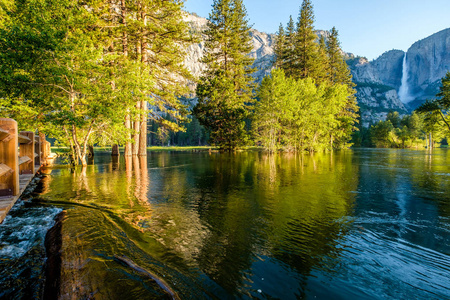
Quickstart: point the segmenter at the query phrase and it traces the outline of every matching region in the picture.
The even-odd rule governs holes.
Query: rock
[[[252,29],[250,32],[253,49],[249,56],[255,59],[254,63],[252,67],[256,68],[256,72],[252,75],[255,78],[256,82],[261,82],[264,77],[269,74],[273,64],[274,54],[274,43],[275,35],[265,33]],[[186,51],[186,57],[184,64],[191,73],[196,77],[200,77],[205,68],[204,64],[200,61],[204,54],[206,36],[202,33],[207,27],[207,19],[191,14],[186,14],[184,18],[185,22],[187,22],[190,28],[190,32],[199,35],[201,39],[199,43],[190,46]]]
[[[416,100],[416,106],[425,100],[434,98],[439,89],[441,78],[445,76],[448,71],[450,71],[450,28],[441,31],[415,43],[411,46],[407,52],[408,78],[409,89],[412,95]]]
[[[388,112],[392,110],[397,111],[401,114],[407,113],[407,109],[403,103],[399,99],[398,93],[401,83],[404,52],[400,50],[392,50],[385,53],[375,60],[369,62],[366,58],[360,57],[347,60],[349,66],[353,77],[353,81],[356,85],[357,94],[356,94],[360,110],[362,121],[362,125],[367,127],[371,124],[384,119]]]

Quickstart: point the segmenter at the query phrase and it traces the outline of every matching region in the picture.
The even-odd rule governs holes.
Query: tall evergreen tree
[[[245,144],[248,138],[244,120],[248,117],[249,105],[252,101],[252,79],[250,75],[254,70],[250,67],[253,61],[248,55],[252,49],[246,10],[241,0],[215,0],[209,18],[208,28],[205,33],[207,37],[205,47],[206,53],[202,61],[206,64],[207,69],[201,78],[196,90],[198,102],[194,109],[194,113],[198,119],[210,132],[210,138],[212,143],[225,150],[232,150]]]
[[[339,121],[337,127],[333,132],[331,137],[333,145],[333,147],[338,148],[344,147],[349,140],[352,131],[356,129],[355,124],[357,121],[358,112],[359,108],[357,104],[356,96],[355,85],[352,80],[352,76],[343,56],[338,37],[338,32],[334,26],[331,30],[327,43],[327,50],[329,66],[329,79],[332,84],[342,84],[347,86],[349,96],[347,97],[346,102],[342,109],[339,113],[337,117]]]
[[[285,72],[286,76],[294,76],[296,69],[296,63],[295,65],[296,58],[296,54],[294,49],[296,42],[296,29],[294,21],[291,15],[289,21],[286,28],[286,36],[284,44],[284,50],[283,54],[280,58],[281,61],[280,66]]]
[[[282,68],[283,64],[286,54],[286,35],[282,24],[280,24],[279,29],[277,35],[277,37],[274,48],[275,57],[275,61],[274,63],[275,67]]]
[[[324,73],[323,62],[320,61],[318,45],[316,41],[318,37],[314,29],[314,18],[313,7],[310,0],[303,0],[297,25],[296,39],[294,46],[295,60],[294,64],[296,71],[293,75],[296,78],[312,78],[320,81],[321,78],[325,77]]]

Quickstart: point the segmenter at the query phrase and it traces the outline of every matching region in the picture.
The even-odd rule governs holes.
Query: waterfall
[[[406,51],[403,59],[402,74],[401,85],[398,92],[398,95],[402,103],[407,103],[414,99],[413,98],[409,93],[408,80],[408,73],[407,56]]]

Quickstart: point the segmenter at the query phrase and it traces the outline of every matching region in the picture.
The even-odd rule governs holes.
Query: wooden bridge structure
[[[0,223],[2,223],[6,216],[23,192],[41,166],[46,164],[51,154],[50,148],[50,144],[42,134],[38,135],[30,131],[26,131],[18,132],[18,126],[16,121],[12,119],[0,118]]]

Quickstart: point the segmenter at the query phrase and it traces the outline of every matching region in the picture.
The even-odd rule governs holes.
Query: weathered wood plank
[[[10,135],[10,133],[9,132],[5,130],[0,128],[0,141],[1,141]]]
[[[0,163],[0,177],[9,173],[11,173],[14,171],[11,168],[6,165],[2,163],[1,165]]]
[[[20,134],[18,136],[18,140],[19,144],[28,144],[33,141],[28,137]]]
[[[22,164],[32,161],[30,160],[32,159],[27,156],[22,156],[20,157],[19,158],[19,165],[23,165]]]
[[[18,138],[17,123],[15,120],[6,118],[0,118],[0,128],[4,131],[8,133],[7,139],[5,137],[0,143],[0,163],[4,164],[13,170],[12,174],[9,176],[4,176],[0,178],[0,183],[4,186],[2,194],[5,195],[4,191],[13,195],[18,195],[20,191],[19,186],[19,179],[18,148]]]

